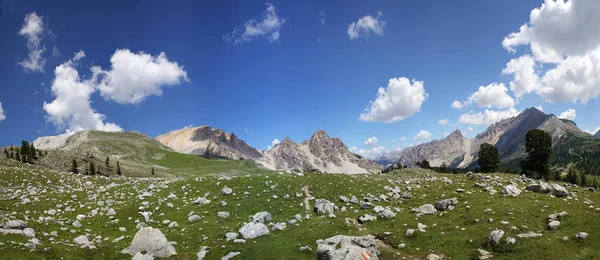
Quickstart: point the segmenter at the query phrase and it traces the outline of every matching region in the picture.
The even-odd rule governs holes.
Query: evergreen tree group
[[[484,143],[480,145],[480,149],[478,158],[478,162],[479,166],[483,172],[493,172],[497,169],[499,161],[499,155],[498,151],[495,146],[492,145],[488,143]]]

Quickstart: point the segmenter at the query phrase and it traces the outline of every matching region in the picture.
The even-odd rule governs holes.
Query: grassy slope
[[[583,199],[589,199],[596,207],[600,206],[600,193],[593,193],[581,188],[568,189],[578,196],[566,199],[526,192],[515,198],[499,194],[491,195],[473,187],[473,182],[462,175],[437,174],[429,171],[408,169],[388,175],[359,175],[307,174],[303,177],[287,174],[281,175],[269,172],[258,174],[243,174],[228,180],[216,175],[208,175],[201,178],[161,179],[138,179],[90,177],[52,172],[34,167],[22,167],[20,163],[0,159],[0,214],[15,211],[17,219],[24,219],[26,214],[33,220],[44,215],[43,210],[55,208],[58,203],[76,208],[76,212],[68,212],[54,217],[58,219],[73,220],[77,214],[85,214],[98,206],[87,199],[90,194],[98,194],[98,200],[115,199],[118,223],[110,223],[105,215],[83,220],[84,229],[77,229],[75,233],[60,230],[59,224],[43,224],[28,220],[44,244],[38,248],[51,247],[52,251],[45,253],[40,250],[31,253],[22,246],[0,245],[0,258],[21,259],[113,259],[128,258],[118,252],[129,245],[136,231],[134,219],[143,219],[136,211],[143,201],[149,201],[152,208],[159,206],[160,210],[152,216],[157,222],[150,225],[162,230],[169,240],[177,242],[178,255],[173,259],[196,259],[195,254],[201,246],[210,246],[209,259],[217,259],[231,251],[242,251],[241,259],[315,259],[315,252],[300,252],[298,247],[306,245],[316,249],[315,241],[339,234],[355,235],[372,234],[380,237],[394,247],[383,250],[382,259],[396,259],[403,255],[413,260],[423,258],[432,251],[456,259],[467,259],[475,256],[477,248],[492,249],[487,246],[487,237],[491,230],[501,227],[506,233],[504,238],[529,231],[544,233],[542,238],[518,239],[516,244],[494,253],[494,259],[600,259],[600,251],[593,247],[600,244],[600,232],[599,211],[588,208]],[[296,214],[304,214],[303,197],[295,197],[303,185],[309,185],[314,197],[328,199],[341,206],[337,199],[339,195],[363,197],[369,193],[375,196],[386,193],[384,186],[397,186],[404,188],[406,184],[389,183],[413,178],[420,178],[411,182],[413,198],[390,202],[376,201],[376,205],[396,207],[404,210],[391,220],[380,220],[364,225],[362,230],[344,224],[344,218],[356,218],[364,213],[375,214],[370,210],[362,210],[356,205],[348,205],[348,212],[336,212],[337,218],[329,219],[311,214],[311,219],[300,222],[299,226],[289,225],[287,229],[240,244],[225,241],[224,233],[237,230],[253,213],[266,210],[273,215],[273,222],[289,221]],[[409,210],[425,203],[436,203],[444,194],[445,198],[458,197],[459,203],[456,209],[445,214],[418,217]],[[44,186],[48,192],[37,196],[39,200],[27,205],[20,205],[20,199],[10,199],[5,188],[24,188],[31,183]],[[111,238],[99,244],[96,250],[81,249],[63,244],[71,242],[73,238],[86,233]],[[552,212],[568,211],[569,216],[562,220],[560,228],[554,232],[546,230],[546,216]],[[136,197],[150,185],[169,182],[168,187],[155,192],[154,196],[142,200]],[[200,206],[185,202],[210,192],[211,203]],[[429,226],[424,234],[417,231],[413,237],[405,237],[406,228],[416,228],[418,222]],[[519,179],[514,175],[492,174],[503,184]],[[453,180],[453,184],[447,185],[440,181],[427,181],[424,176],[447,177]],[[53,244],[41,233],[57,230],[59,243]],[[0,236],[0,242],[5,243],[9,240],[25,243],[27,239],[19,236]],[[187,215],[192,211],[202,216],[202,220],[192,224],[187,223]],[[171,229],[159,223],[166,219],[177,221],[180,228]],[[582,231],[590,232],[586,241],[576,241],[572,235]],[[120,185],[105,192],[97,192],[99,186],[106,185],[111,181]],[[167,208],[165,198],[172,191],[178,198],[171,201],[176,208]],[[232,187],[234,194],[222,197],[219,192],[223,186]],[[229,211],[233,215],[225,220],[217,217],[217,211]],[[109,242],[124,234],[125,239],[117,243]],[[402,242],[408,247],[401,250],[393,249]],[[72,195],[78,195],[78,201],[67,203]],[[459,187],[473,193],[455,193]],[[127,232],[119,232],[118,227],[127,227]],[[57,193],[62,186],[69,193]],[[382,236],[385,231],[393,232],[389,237]],[[511,225],[518,227],[519,231],[509,230]],[[227,201],[227,206],[221,206],[219,201]],[[509,225],[501,225],[500,221],[509,221]],[[492,213],[483,213],[487,208],[492,209]],[[568,242],[560,239],[565,236],[569,236]],[[88,186],[84,183],[89,180],[93,184]],[[242,195],[247,190],[251,195]],[[282,197],[287,194],[291,196],[286,199]],[[491,224],[487,218],[495,219]]]
[[[119,161],[122,171],[126,176],[149,177],[151,172],[151,167],[154,167],[156,176],[168,177],[195,176],[203,174],[228,171],[233,173],[241,171],[262,172],[253,165],[251,161],[209,160],[198,156],[179,153],[173,151],[152,138],[137,132],[114,132],[90,131],[88,140],[82,143],[72,150],[51,150],[47,157],[41,159],[38,164],[51,168],[63,171],[70,171],[72,158],[77,158],[80,172],[84,172],[88,153],[92,156],[91,160],[99,167],[101,171],[111,175],[116,173],[116,162]],[[110,159],[111,169],[107,170],[105,166],[105,160],[108,155]]]

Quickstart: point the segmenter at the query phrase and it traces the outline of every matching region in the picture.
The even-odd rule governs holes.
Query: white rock
[[[129,248],[128,253],[133,256],[139,252],[143,251],[151,253],[155,256],[163,258],[169,257],[172,255],[176,255],[176,251],[172,244],[168,242],[166,238],[159,229],[155,229],[151,227],[141,227],[138,231],[134,237]]]

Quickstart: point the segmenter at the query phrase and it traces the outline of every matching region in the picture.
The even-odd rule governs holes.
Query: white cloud
[[[405,137],[402,137],[398,140],[401,142],[405,141]]]
[[[386,148],[382,146],[378,146],[370,149],[364,150],[366,149],[360,149],[356,147],[352,147],[348,150],[351,152],[357,154],[361,156],[369,159],[373,159],[389,151]]]
[[[319,12],[318,16],[319,20],[322,25],[325,25],[326,23],[325,13],[321,11],[322,12]]]
[[[541,96],[543,100],[550,102],[579,102],[585,104],[591,99],[597,98],[600,94],[600,59],[600,46],[594,50],[582,56],[574,55],[568,57],[554,68],[546,72],[542,79],[543,87],[539,89],[537,93]]]
[[[455,102],[454,100],[451,106],[452,108],[459,109],[463,107],[463,104],[460,102],[455,100]]]
[[[441,119],[443,120],[439,120],[438,123],[438,124],[442,126],[446,126],[449,122],[449,120],[447,119]]]
[[[0,103],[0,121],[5,120],[6,118],[2,105],[1,101]]]
[[[594,135],[600,131],[600,126],[598,127],[594,130],[593,131],[587,130],[583,130],[583,131],[588,133],[592,135]]]
[[[98,65],[91,68],[93,75],[92,79],[95,83],[97,88],[105,99],[114,101],[121,104],[138,104],[144,101],[148,96],[154,95],[161,96],[163,86],[173,86],[181,83],[181,81],[189,81],[187,74],[183,67],[174,62],[168,60],[166,55],[163,51],[157,56],[152,56],[143,52],[133,53],[127,49],[117,49],[111,57],[111,69],[104,71]],[[75,56],[74,60],[81,58],[81,52]]]
[[[524,55],[520,57],[515,59],[511,59],[506,65],[506,66],[502,71],[502,75],[507,75],[514,74],[514,79],[510,83],[510,88],[513,92],[516,97],[519,98],[527,94],[537,90],[541,88],[541,82],[539,77],[534,69],[535,62],[531,56],[527,55]]]
[[[505,49],[515,53],[515,47],[522,45],[529,45],[535,59],[545,63],[554,63],[561,62],[565,56],[576,55],[583,55],[587,52],[597,47],[600,42],[600,31],[597,26],[600,22],[600,1],[591,0],[589,1],[580,1],[574,0],[568,1],[559,0],[555,1],[551,0],[545,0],[541,7],[532,10],[530,14],[530,19],[528,23],[524,24],[520,27],[518,32],[514,32],[505,37],[502,43]]]
[[[470,131],[474,131],[475,130],[471,127],[468,127],[469,132]]]
[[[487,110],[487,109],[483,112],[475,113],[472,111],[466,114],[460,115],[459,122],[463,124],[478,125],[489,125],[499,121],[503,119],[513,117],[519,114],[520,112],[514,108],[510,108],[508,109],[499,111],[493,110]]]
[[[569,109],[561,113],[558,117],[558,118],[572,120],[576,117],[576,110],[571,108],[569,108]]]
[[[390,79],[387,88],[379,87],[375,101],[372,101],[359,118],[362,121],[368,121],[372,122],[381,121],[389,123],[402,120],[420,111],[422,103],[427,99],[428,95],[425,91],[422,81],[413,80],[412,84],[407,78],[403,77],[399,78],[394,78]]]
[[[189,129],[194,127],[194,125],[190,124],[185,126],[184,125],[183,129]]]
[[[487,86],[480,86],[477,92],[473,93],[465,102],[461,103],[455,100],[452,105],[453,108],[460,108],[468,106],[473,103],[480,107],[491,108],[493,107],[498,108],[502,108],[513,107],[516,103],[514,99],[507,94],[508,90],[503,83],[492,83]]]
[[[378,142],[378,139],[377,138],[373,136],[373,137],[368,138],[364,143],[365,146],[369,146],[373,147],[377,146]]]
[[[412,139],[417,140],[427,140],[431,138],[432,136],[432,134],[428,131],[424,130],[420,130],[418,134]]]
[[[347,33],[351,41],[360,37],[368,37],[371,30],[374,33],[379,36],[383,35],[385,25],[386,25],[385,21],[379,20],[382,15],[383,17],[383,12],[378,12],[378,14],[375,18],[369,15],[367,15],[361,18],[356,22],[352,22],[352,23],[348,25]]]
[[[243,33],[239,34],[237,28],[230,32],[223,35],[223,40],[230,42],[239,43],[248,42],[257,37],[261,37],[265,36],[269,42],[274,42],[278,40],[280,36],[280,28],[286,23],[286,19],[281,18],[277,15],[275,6],[271,3],[267,2],[266,5],[267,7],[259,20],[255,19],[251,19],[245,22]]]
[[[55,70],[55,77],[51,89],[55,99],[49,103],[44,102],[43,108],[48,114],[47,119],[50,121],[60,130],[66,129],[69,134],[84,130],[94,130],[117,131],[123,130],[119,126],[113,123],[104,123],[105,115],[96,112],[91,106],[90,97],[95,91],[93,84],[90,80],[82,80],[78,72],[75,68],[76,64],[74,60],[70,60],[58,66]]]
[[[271,149],[276,145],[280,143],[280,140],[278,139],[274,139],[271,144],[272,145],[268,145],[267,148],[267,150],[270,150]]]
[[[44,72],[44,66],[47,60],[41,56],[46,50],[45,46],[41,45],[42,38],[46,33],[46,26],[43,21],[43,16],[38,16],[36,12],[31,13],[26,15],[25,17],[23,26],[19,32],[19,35],[24,36],[27,40],[27,47],[29,51],[28,58],[18,63],[20,65],[27,71],[36,72]]]

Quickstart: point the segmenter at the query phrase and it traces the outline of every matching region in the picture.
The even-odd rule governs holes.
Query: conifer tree
[[[37,158],[36,154],[37,156],[36,150],[33,143],[32,142],[29,146],[29,156],[27,156],[33,159],[37,159]]]
[[[20,161],[21,161],[20,151],[18,150],[16,150],[15,160]]]
[[[95,175],[96,172],[94,163],[91,160],[89,163],[89,174],[91,175]]]
[[[6,158],[9,158],[9,154],[7,148],[6,149],[5,147],[4,152],[6,156]]]
[[[109,159],[108,155],[106,158],[106,160],[105,164],[107,168],[110,168]]]
[[[121,176],[122,174],[119,161],[117,161],[117,172],[116,173]]]
[[[153,175],[155,175],[155,171],[153,167],[151,167],[151,175],[155,176]]]
[[[89,168],[87,164],[85,170],[85,175],[89,175]]]
[[[72,162],[72,167],[71,172],[75,174],[78,174],[79,173],[78,168],[77,162],[76,159],[73,159]]]

